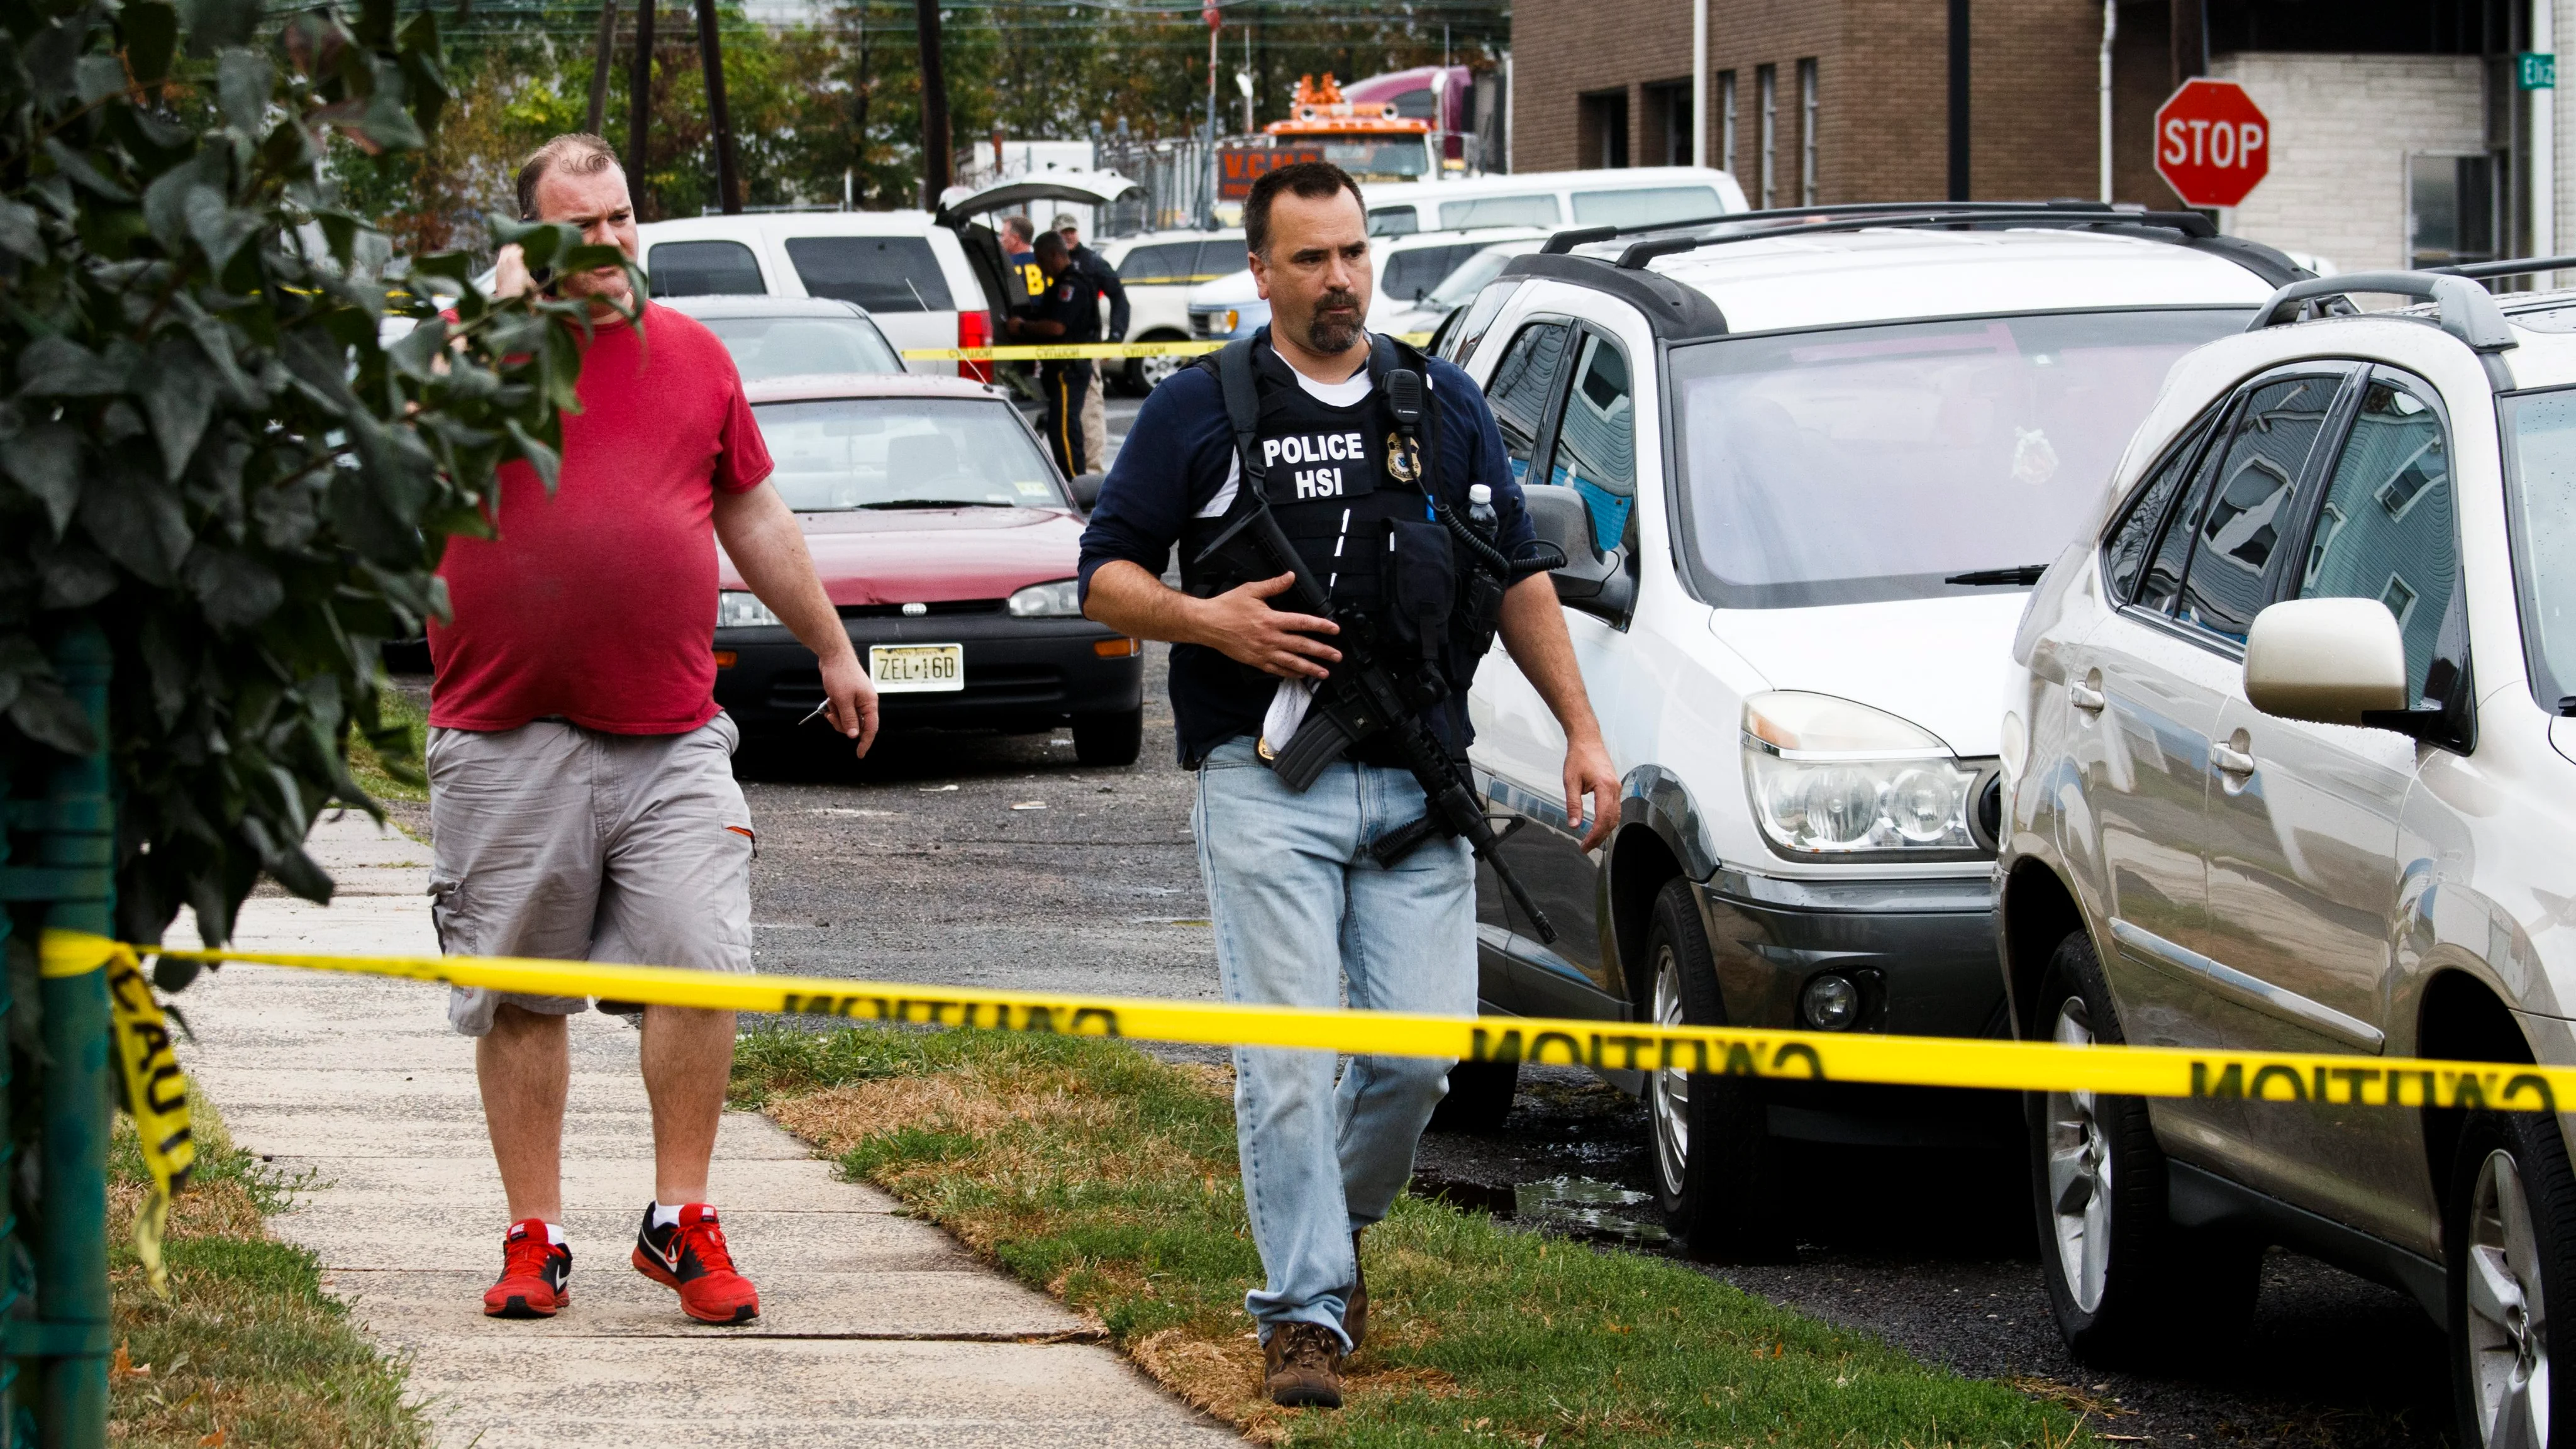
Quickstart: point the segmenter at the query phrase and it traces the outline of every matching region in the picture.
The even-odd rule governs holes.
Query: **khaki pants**
[[[1081,410],[1081,425],[1088,468],[1093,471],[1106,471],[1108,452],[1104,405],[1105,377],[1124,364],[1116,360],[1092,360],[1091,365],[1091,384]]]
[[[443,953],[509,955],[748,972],[753,964],[748,873],[755,843],[743,797],[729,765],[739,734],[728,716],[720,714],[700,728],[680,735],[618,736],[546,719],[507,731],[432,730],[427,752],[433,839],[433,917]],[[450,1024],[469,1037],[487,1034],[503,1001],[537,1013],[567,1015],[588,1009],[588,1000],[453,988]],[[638,1016],[639,1005],[603,1002],[600,1009]]]

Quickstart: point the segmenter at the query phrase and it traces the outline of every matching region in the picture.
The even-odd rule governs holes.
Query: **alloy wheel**
[[[1148,393],[1176,373],[1188,359],[1167,355],[1157,355],[1137,359],[1138,374]]]
[[[2546,1317],[2534,1225],[2517,1163],[2509,1153],[2495,1150],[2480,1165],[2472,1197],[2467,1246],[2467,1343],[2477,1419],[2486,1449],[2539,1449],[2548,1444],[2550,1391]]]
[[[1648,1104],[1652,1116],[1658,1173],[1667,1196],[1677,1198],[1683,1194],[1688,1161],[1689,1072],[1668,1066],[1655,1072],[1649,1085]],[[1675,1029],[1685,1025],[1680,968],[1674,952],[1667,944],[1658,951],[1654,965],[1652,1007],[1655,1025]]]
[[[2096,1115],[2095,1094],[2089,1091],[2049,1092],[2045,1098],[2045,1142],[2052,1239],[2065,1285],[2077,1308],[2089,1314],[2097,1310],[2103,1299],[2111,1243],[2112,1167],[2106,1135]],[[2060,1045],[2091,1046],[2097,1042],[2082,998],[2070,996],[2059,1009],[2053,1039]]]

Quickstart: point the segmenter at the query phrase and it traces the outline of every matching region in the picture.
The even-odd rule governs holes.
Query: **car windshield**
[[[776,468],[771,478],[792,509],[801,512],[944,507],[1014,507],[1059,508],[1065,506],[1052,465],[1006,402],[968,399],[888,398],[771,403],[753,409]]]
[[[1947,578],[2050,562],[2094,515],[2131,432],[2148,411],[2169,367],[2184,351],[2244,326],[2247,310],[2211,308],[1973,318],[1740,337],[1675,350],[1671,362],[1686,486],[1680,492],[1684,536],[1696,580],[1719,607],[1790,607],[1932,596],[1976,588]]]
[[[2576,693],[2576,389],[2560,389],[2500,399],[2498,407],[2506,444],[2515,570],[2520,598],[2526,658],[2534,695],[2544,709],[2557,713],[2567,695]]]
[[[1446,311],[1464,305],[1475,297],[1485,285],[1499,275],[1504,265],[1524,251],[1534,251],[1537,243],[1519,249],[1491,248],[1478,253],[1459,265],[1422,299],[1421,307]]]
[[[1430,151],[1423,137],[1379,139],[1361,137],[1327,140],[1322,147],[1325,160],[1364,182],[1420,179],[1430,171]]]
[[[901,373],[905,366],[873,323],[854,316],[755,317],[711,317],[700,319],[727,347],[742,378],[748,382],[795,375],[849,373]]]

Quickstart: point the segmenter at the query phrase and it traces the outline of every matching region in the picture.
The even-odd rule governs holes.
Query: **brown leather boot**
[[[1338,1365],[1341,1355],[1338,1342],[1329,1329],[1313,1323],[1291,1322],[1277,1325],[1264,1347],[1266,1376],[1264,1388],[1274,1403],[1286,1407],[1341,1408],[1343,1400]]]
[[[1345,1333],[1354,1352],[1361,1346],[1365,1338],[1368,1300],[1364,1270],[1360,1265],[1360,1249],[1361,1233],[1355,1230],[1352,1236],[1355,1269],[1354,1285],[1347,1299],[1342,1321]]]

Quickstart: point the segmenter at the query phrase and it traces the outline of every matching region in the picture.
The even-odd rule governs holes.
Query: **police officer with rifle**
[[[1468,771],[1465,692],[1496,635],[1565,729],[1567,816],[1593,849],[1606,838],[1618,790],[1546,571],[1564,560],[1533,535],[1495,423],[1474,383],[1459,369],[1362,330],[1372,283],[1362,198],[1352,178],[1327,163],[1295,163],[1260,177],[1244,207],[1250,263],[1273,310],[1271,327],[1164,382],[1147,400],[1106,482],[1081,547],[1085,612],[1123,633],[1173,642],[1170,683],[1182,762],[1199,773],[1193,817],[1226,999],[1317,1008],[1351,1007],[1471,1016],[1476,1009],[1475,860],[1491,867],[1543,935],[1554,933],[1503,860]],[[1268,1281],[1246,1299],[1264,1342],[1267,1393],[1279,1404],[1339,1406],[1339,1361],[1366,1333],[1360,1231],[1382,1218],[1411,1172],[1418,1137],[1445,1089],[1445,1062],[1361,1055],[1336,1079],[1332,1052],[1242,1048],[1235,1053],[1240,1157],[1251,1223]],[[1183,588],[1159,578],[1177,544]]]

